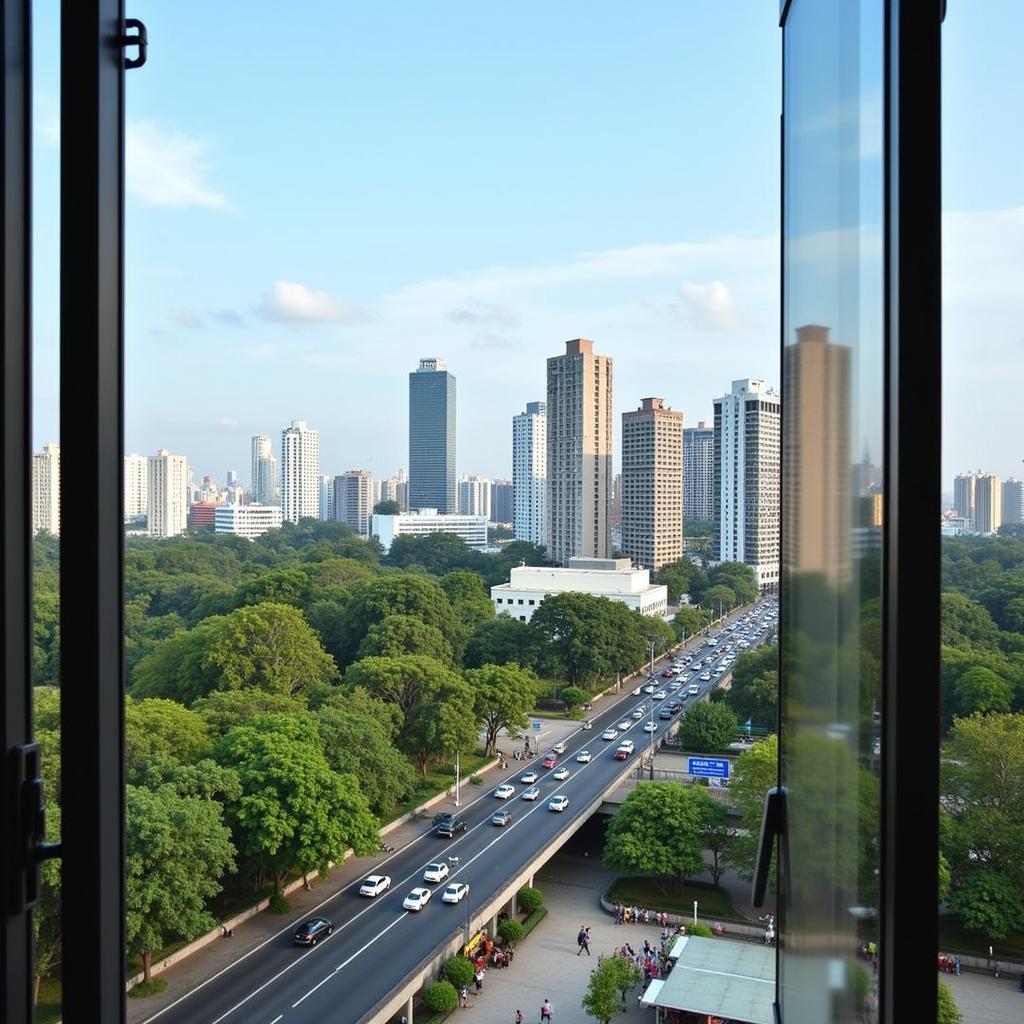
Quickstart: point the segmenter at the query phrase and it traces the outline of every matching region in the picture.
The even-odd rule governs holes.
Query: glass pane
[[[881,467],[883,415],[882,160],[883,97],[882,92],[883,3],[879,0],[795,2],[785,27],[784,117],[782,685],[781,782],[788,792],[788,856],[782,865],[779,985],[786,1024],[876,1018],[877,869],[879,788],[877,699],[881,648],[879,554],[883,504]]]

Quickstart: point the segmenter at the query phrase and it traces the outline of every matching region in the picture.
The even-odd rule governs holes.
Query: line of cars
[[[528,787],[519,797],[525,801],[536,801],[540,796],[540,790],[537,784],[540,778],[539,773],[534,770],[528,770],[520,776],[519,783]],[[542,762],[543,767],[550,769],[557,767],[558,754],[566,752],[566,742],[558,742],[544,758]],[[516,795],[516,785],[507,782],[495,787],[494,798],[507,801]],[[513,819],[510,810],[503,809],[494,813],[491,818],[492,824],[503,827]],[[551,798],[548,805],[549,810],[561,812],[568,806],[568,799],[563,796]],[[556,781],[561,782],[571,778],[571,770],[564,765],[552,772],[552,778]]]

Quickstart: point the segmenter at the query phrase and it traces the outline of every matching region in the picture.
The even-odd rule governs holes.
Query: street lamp
[[[454,802],[456,807],[460,807],[460,778],[461,774],[460,765],[460,752],[457,748],[456,752],[455,771],[455,798]]]
[[[693,904],[693,923],[695,926],[698,922],[697,919],[698,901],[694,899]],[[468,937],[467,940],[468,943]]]

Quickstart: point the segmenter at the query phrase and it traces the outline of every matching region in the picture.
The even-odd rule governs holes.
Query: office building
[[[988,535],[996,533],[1002,523],[1002,483],[999,477],[991,474],[982,474],[975,479],[975,509],[974,524],[975,532],[982,535]]]
[[[610,519],[612,500],[613,409],[613,359],[593,353],[593,341],[581,338],[567,341],[565,354],[547,359],[548,501],[548,554],[555,563],[566,564],[570,558],[582,556],[604,558],[611,556]]]
[[[638,410],[622,413],[621,534],[621,552],[639,566],[654,570],[683,557],[682,412],[668,409],[660,397],[643,398]]]
[[[513,525],[515,508],[514,491],[514,484],[510,479],[492,480],[491,493],[491,510],[490,521],[507,525]],[[543,543],[542,539],[539,543]]]
[[[148,493],[147,481],[148,477],[148,458],[136,453],[124,456],[123,475],[123,517],[126,522],[137,519],[146,514]]]
[[[321,475],[319,487],[319,519],[326,520],[334,520],[334,479],[329,475]]]
[[[1018,524],[1024,522],[1024,482],[1013,477],[1003,482],[1001,503],[1002,509],[1002,523],[1007,524]]]
[[[374,504],[383,501],[394,501],[398,503],[400,511],[408,511],[408,482],[404,470],[399,469],[394,477],[383,479],[374,479]]]
[[[282,430],[281,467],[281,502],[284,521],[296,523],[302,518],[320,518],[321,480],[319,450],[319,433],[302,421],[292,421],[291,427]]]
[[[167,538],[179,535],[187,528],[188,519],[187,460],[185,456],[172,454],[168,449],[162,449],[148,458],[147,477],[148,496],[147,531],[151,537]]]
[[[714,430],[706,421],[698,421],[697,426],[683,429],[683,512],[685,519],[704,520],[709,521],[713,518]]]
[[[486,478],[478,476],[463,474],[458,483],[458,512],[463,515],[482,516],[486,519],[491,520],[491,495],[492,481]]]
[[[422,358],[417,370],[409,374],[409,456],[408,507],[412,510],[432,508],[444,513],[454,513],[457,509],[456,474],[456,378],[448,371],[444,361],[437,358]]]
[[[278,504],[280,499],[279,491],[277,458],[272,453],[271,437],[262,434],[253,436],[251,440],[251,485],[250,490],[252,502],[266,506]]]
[[[203,529],[214,530],[216,511],[225,503],[215,500],[204,500],[190,504],[188,511],[188,526],[192,529]]]
[[[976,474],[970,473],[956,475],[954,482],[954,507],[958,516],[973,524],[975,516],[975,483],[980,471]]]
[[[238,474],[236,470],[228,470],[226,473],[226,487],[231,488],[237,486],[238,482]]]
[[[450,533],[462,540],[468,547],[480,550],[487,549],[487,521],[485,517],[442,513],[435,509],[428,508],[397,515],[372,514],[370,534],[377,537],[386,553],[395,538],[403,535],[422,536],[439,533]]]
[[[620,602],[644,615],[663,616],[667,613],[667,589],[664,585],[650,584],[650,570],[634,568],[628,558],[607,559],[571,558],[566,568],[520,566],[511,568],[509,582],[491,587],[491,596],[497,615],[506,614],[522,621],[530,621],[535,610],[548,595],[563,593],[583,593]]]
[[[54,443],[43,444],[42,452],[32,454],[32,529],[34,535],[43,532],[56,536],[60,536],[60,446]]]
[[[761,588],[775,588],[779,580],[780,510],[780,457],[781,405],[779,396],[757,378],[732,381],[732,392],[714,401],[713,523],[715,531],[715,556],[718,561],[744,562],[752,567],[756,581]]]
[[[280,528],[283,520],[282,508],[278,505],[265,505],[253,503],[246,505],[226,505],[217,507],[215,513],[215,533],[220,534],[229,534],[253,540],[272,529]]]
[[[543,545],[548,544],[547,441],[547,402],[527,402],[524,412],[513,417],[513,486],[514,490],[513,515],[515,539]]]
[[[338,521],[346,523],[362,537],[369,536],[370,518],[373,512],[374,500],[374,481],[369,471],[359,470],[351,470],[334,478],[333,500],[334,518]]]
[[[783,496],[783,549],[787,574],[818,574],[832,587],[846,585],[851,575],[852,483],[850,441],[850,348],[829,341],[829,329],[815,324],[796,328],[796,343],[786,345],[783,352],[783,392],[786,396],[783,445],[786,462],[783,473],[788,488]]]

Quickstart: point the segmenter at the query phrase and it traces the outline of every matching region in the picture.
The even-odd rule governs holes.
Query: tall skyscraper
[[[786,345],[783,352],[783,392],[786,397],[783,446],[787,490],[783,497],[783,548],[787,573],[821,574],[832,587],[846,584],[850,580],[852,527],[850,416],[850,348],[830,342],[828,327],[808,325],[796,329],[796,343]]]
[[[980,471],[976,474],[970,473],[956,475],[954,482],[954,504],[957,515],[963,518],[969,525],[973,525],[975,517],[975,483]]]
[[[150,536],[166,538],[179,535],[186,529],[188,522],[188,503],[187,460],[185,456],[172,454],[166,449],[160,449],[156,455],[148,457],[147,477],[148,495],[147,529]]]
[[[466,515],[482,516],[489,520],[491,516],[491,480],[480,476],[463,474],[458,483],[458,513]]]
[[[1012,477],[1002,483],[1002,523],[1007,524],[1019,524],[1024,522],[1024,482]]]
[[[443,513],[455,513],[457,509],[456,470],[456,379],[447,369],[445,362],[438,358],[422,358],[417,370],[409,374],[409,463],[408,504],[410,509],[434,508]]]
[[[124,456],[123,481],[124,505],[123,514],[125,522],[146,514],[148,497],[148,457],[134,453]]]
[[[282,430],[281,481],[281,501],[284,521],[296,523],[302,518],[320,518],[320,487],[321,481],[319,451],[319,433],[302,421],[292,421],[291,427]]]
[[[613,359],[593,353],[593,340],[575,339],[566,342],[566,354],[547,359],[548,497],[548,554],[557,564],[567,564],[570,558],[579,556],[605,558],[611,557],[610,517],[612,494],[613,414]]]
[[[513,417],[513,442],[514,534],[516,539],[543,545],[548,544],[547,445],[547,402],[528,402],[524,412]]]
[[[40,453],[32,454],[32,526],[33,534],[45,532],[58,537],[60,533],[60,446],[54,443],[45,443]]]
[[[639,409],[622,414],[622,491],[621,508],[622,552],[640,567],[654,570],[683,557],[682,487],[682,447],[683,413],[665,407],[661,397],[643,398]]]
[[[491,511],[490,520],[495,523],[512,524],[514,520],[514,486],[512,481],[496,479],[492,481],[491,492]],[[538,543],[545,543],[541,539]]]
[[[779,578],[780,506],[780,434],[781,406],[778,394],[766,388],[763,380],[741,379],[732,382],[732,392],[714,401],[713,518],[717,561],[744,562],[752,566],[757,584],[764,589],[777,586]]]
[[[683,473],[683,513],[686,519],[710,521],[713,517],[714,429],[704,421],[698,421],[696,427],[684,428],[682,445]]]
[[[334,482],[332,476],[324,474],[319,477],[319,500],[318,504],[319,512],[319,518],[325,521],[334,520]]]
[[[273,505],[279,502],[278,485],[278,471],[277,460],[272,453],[272,444],[269,435],[254,435],[251,440],[251,491],[252,501],[264,505]]]
[[[996,533],[1002,523],[1002,485],[999,477],[991,474],[984,474],[977,477],[975,483],[975,514],[974,525],[977,533],[987,535]]]
[[[334,493],[333,498],[334,518],[347,524],[354,530],[364,537],[369,535],[369,526],[374,504],[374,480],[369,472],[362,470],[351,470],[334,478]]]

